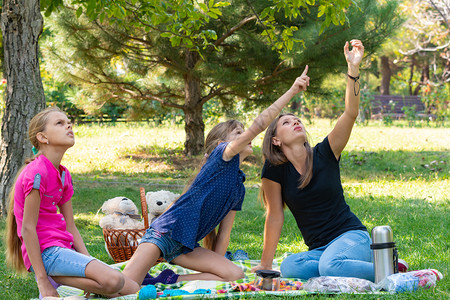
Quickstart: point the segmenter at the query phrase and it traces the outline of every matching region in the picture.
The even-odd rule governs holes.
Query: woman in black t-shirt
[[[360,98],[359,93],[359,65],[365,52],[362,42],[358,40],[352,40],[344,45],[344,53],[348,65],[347,84],[345,96],[345,110],[328,136],[313,148],[309,145],[304,126],[294,114],[284,114],[275,119],[267,129],[263,144],[263,153],[266,160],[262,173],[262,186],[263,198],[267,211],[264,233],[264,246],[260,265],[253,267],[252,272],[261,269],[271,269],[284,220],[284,207],[286,204],[293,214],[309,251],[291,255],[285,259],[281,265],[282,276],[306,279],[321,276],[339,276],[363,278],[374,281],[374,274],[370,246],[371,240],[366,228],[351,211],[344,198],[340,177],[339,166],[340,155],[347,143],[358,112]],[[351,43],[352,50],[348,50]]]

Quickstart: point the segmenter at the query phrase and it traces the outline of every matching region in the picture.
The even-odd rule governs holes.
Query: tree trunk
[[[1,215],[5,216],[7,212],[8,193],[14,181],[16,174],[22,165],[25,158],[31,154],[31,145],[27,140],[28,127],[30,119],[45,106],[44,92],[40,75],[38,56],[38,40],[43,28],[43,20],[40,10],[40,0],[5,0],[3,4],[3,9],[1,17],[1,26],[3,35],[4,57],[4,75],[7,81],[7,88],[4,115],[2,121],[0,147],[0,183]]]
[[[410,75],[408,83],[409,89],[409,95],[413,95],[412,85],[414,72],[414,68],[416,63],[415,55],[412,55],[411,58],[410,71]]]
[[[443,60],[443,64],[442,81],[445,83],[449,83],[450,81],[450,50],[447,51],[443,53],[442,54]],[[447,58],[444,58],[445,57]]]
[[[186,54],[186,65],[187,71],[184,76],[185,86],[184,85],[185,95],[185,103],[184,107],[186,140],[185,141],[185,155],[190,156],[199,154],[203,151],[204,143],[204,124],[202,114],[202,109],[203,105],[201,99],[200,81],[193,73],[196,64],[199,60],[199,53],[187,51]]]
[[[422,66],[422,69],[420,82],[416,87],[413,94],[416,95],[418,95],[422,86],[428,84],[430,76],[429,75],[429,66],[428,61],[425,61]]]
[[[389,58],[386,56],[381,56],[381,75],[382,79],[381,80],[380,93],[383,95],[389,95],[390,93],[390,83],[391,75],[392,75],[389,63]]]

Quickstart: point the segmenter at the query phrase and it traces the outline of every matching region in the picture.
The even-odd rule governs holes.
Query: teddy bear
[[[153,192],[146,192],[146,200],[148,207],[148,219],[150,224],[167,209],[172,204],[179,198],[180,194],[173,193],[169,191],[163,190]]]
[[[102,212],[106,215],[99,221],[99,224],[102,228],[111,230],[107,237],[105,235],[105,248],[110,258],[114,259],[109,251],[106,239],[108,243],[115,246],[124,246],[128,245],[133,247],[137,246],[138,241],[131,235],[127,234],[127,229],[134,230],[139,230],[146,229],[143,222],[138,214],[138,210],[133,201],[125,197],[115,197],[104,202],[101,208]],[[113,231],[116,230],[126,230],[124,231]],[[138,236],[142,237],[143,232]]]
[[[101,208],[102,212],[106,215],[100,220],[99,224],[102,228],[113,229],[144,229],[144,225],[139,214],[136,206],[133,201],[125,197],[115,197],[104,202]]]

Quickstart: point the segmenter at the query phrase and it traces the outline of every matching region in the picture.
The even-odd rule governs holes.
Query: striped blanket
[[[264,294],[290,296],[296,296],[308,294],[308,292],[300,290],[272,291],[239,291],[239,288],[255,280],[255,274],[250,272],[251,268],[259,264],[260,260],[241,260],[239,261],[232,261],[237,265],[242,268],[245,274],[244,278],[234,282],[204,281],[181,282],[169,285],[157,284],[155,286],[158,292],[170,289],[181,289],[191,293],[196,290],[201,289],[210,290],[211,293],[199,295],[197,294],[188,294],[180,296],[165,297],[162,299],[194,299],[200,296],[203,298],[239,298],[245,296],[260,295]],[[150,275],[157,276],[163,269],[170,269],[179,274],[189,274],[195,272],[188,269],[166,263],[160,263],[151,269]],[[69,286],[60,286],[57,291],[61,297],[79,296],[83,296],[83,291]],[[278,271],[281,262],[287,254],[285,256],[275,259],[273,263],[273,269]],[[137,294],[114,298],[117,300],[121,299],[126,300],[138,299]],[[112,265],[110,265],[114,268],[121,270],[125,267],[126,262]],[[296,279],[281,279],[292,282]],[[96,300],[101,298],[92,298]],[[297,284],[300,281],[296,280]]]

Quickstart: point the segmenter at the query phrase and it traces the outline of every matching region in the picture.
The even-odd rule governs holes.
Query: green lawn
[[[450,267],[449,177],[450,173],[449,160],[450,130],[444,127],[432,128],[385,127],[374,122],[365,127],[356,126],[346,149],[341,158],[341,166],[344,189],[347,201],[354,212],[370,230],[376,225],[391,225],[400,257],[408,262],[411,269],[436,268],[444,274],[444,278],[434,290],[426,290],[408,294],[385,296],[372,296],[338,295],[339,299],[360,298],[381,299],[450,299],[450,284],[448,278]],[[105,200],[119,195],[133,199],[138,206],[139,186],[144,186],[147,191],[165,189],[181,192],[182,186],[195,170],[201,157],[187,158],[182,155],[184,136],[184,129],[167,127],[151,128],[144,124],[121,124],[116,126],[82,125],[76,127],[76,145],[67,152],[63,162],[69,169],[74,177],[75,193],[73,200],[76,223],[91,254],[108,263],[112,263],[104,248],[103,238],[98,222],[101,217],[97,212]],[[242,213],[238,213],[231,238],[229,250],[245,249],[252,259],[259,259],[261,254],[262,236],[264,220],[264,210],[258,200],[258,189],[260,170],[262,163],[260,147],[263,135],[259,135],[253,143],[255,152],[242,167],[247,175],[247,192]],[[0,299],[28,299],[39,295],[33,276],[19,277],[1,263],[0,268],[0,287],[3,292]],[[305,251],[306,247],[291,214],[286,210],[286,219],[277,253]],[[318,120],[306,127],[313,138],[313,144],[321,141],[334,125],[327,120]],[[4,242],[1,241],[0,261],[4,261]],[[5,220],[0,222],[0,234],[4,236]]]

